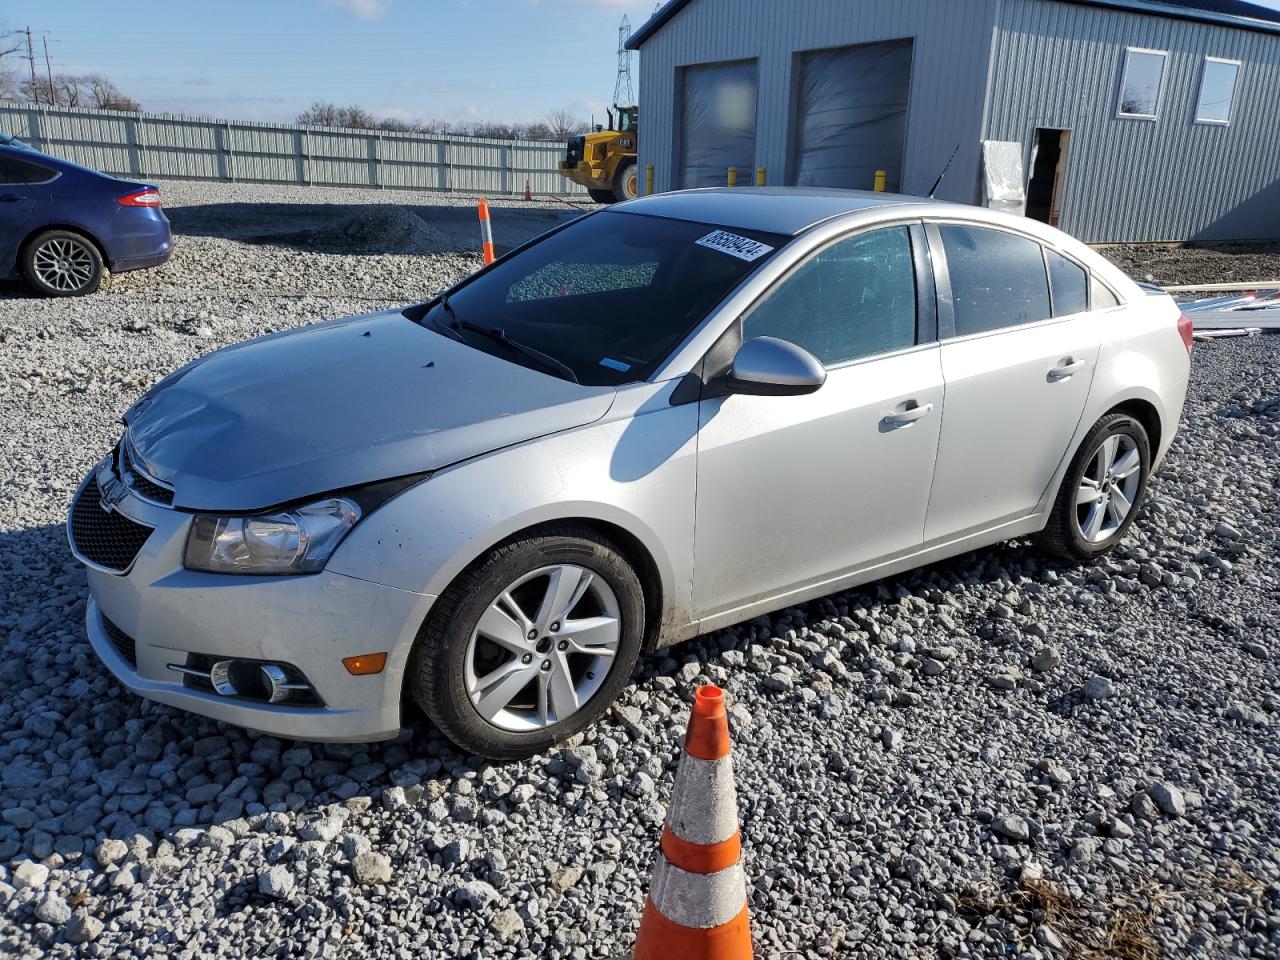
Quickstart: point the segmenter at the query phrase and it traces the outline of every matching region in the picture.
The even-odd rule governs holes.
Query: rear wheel
[[[637,165],[635,160],[621,162],[615,174],[613,189],[613,195],[618,202],[636,199],[638,195],[638,180]]]
[[[1052,552],[1073,559],[1086,560],[1106,554],[1116,547],[1136,518],[1145,497],[1151,462],[1150,441],[1142,424],[1128,414],[1109,414],[1098,421],[1085,437],[1063,480],[1048,523],[1041,536],[1043,545]]]
[[[76,296],[90,294],[98,289],[103,275],[103,263],[101,255],[94,244],[82,235],[64,230],[50,230],[36,236],[24,248],[21,261],[22,272],[30,285],[38,292],[51,296]]]
[[[406,678],[415,700],[437,727],[464,750],[490,758],[518,758],[535,754],[583,729],[604,712],[623,687],[639,654],[644,626],[644,597],[638,577],[617,548],[589,528],[556,528],[504,544],[457,578],[440,597],[414,647]]]

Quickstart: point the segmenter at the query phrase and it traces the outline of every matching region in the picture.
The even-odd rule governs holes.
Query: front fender
[[[648,553],[659,576],[663,595],[662,629],[669,638],[690,625],[697,416],[697,404],[670,405],[672,383],[622,388],[613,408],[603,421],[490,453],[439,472],[401,494],[360,523],[345,540],[327,567],[335,572],[418,593],[440,595],[462,570],[515,533],[545,523],[587,519],[625,529]]]

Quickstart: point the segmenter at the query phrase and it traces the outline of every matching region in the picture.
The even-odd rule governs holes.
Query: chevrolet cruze
[[[820,190],[738,189],[661,194],[588,215],[532,241],[427,303],[275,334],[206,355],[157,383],[126,413],[120,442],[82,481],[67,518],[72,550],[89,567],[88,637],[105,664],[135,693],[232,723],[303,740],[370,740],[394,736],[414,701],[457,745],[491,758],[529,755],[575,733],[607,709],[643,651],[1008,538],[1038,533],[1049,550],[1083,560],[1109,552],[1126,533],[1177,427],[1188,377],[1192,327],[1169,297],[1139,287],[1090,249],[1048,226],[986,210],[896,196]]]

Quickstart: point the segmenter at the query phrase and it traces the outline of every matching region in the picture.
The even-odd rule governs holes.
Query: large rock
[[[72,912],[70,906],[59,895],[48,893],[37,902],[34,912],[37,919],[59,927],[71,920]]]
[[[285,866],[277,865],[260,874],[258,880],[258,888],[260,893],[278,899],[283,899],[291,893],[295,885],[295,878]]]
[[[11,876],[12,885],[18,890],[43,887],[48,880],[49,869],[42,864],[29,860],[24,860],[13,869]]]
[[[1184,797],[1180,789],[1171,783],[1163,782],[1158,782],[1149,789],[1148,793],[1159,809],[1170,816],[1181,817],[1186,813],[1186,805]]]
[[[353,875],[357,882],[366,885],[379,885],[388,883],[391,879],[392,873],[391,863],[387,857],[375,852],[364,852],[355,856],[352,861],[352,867]]]
[[[102,932],[104,925],[101,920],[89,914],[84,909],[74,915],[64,928],[64,935],[69,942],[75,944],[81,944],[95,940]]]

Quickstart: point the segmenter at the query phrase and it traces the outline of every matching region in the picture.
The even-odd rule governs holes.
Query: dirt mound
[[[301,229],[260,233],[245,237],[245,241],[257,245],[286,246],[309,251],[346,255],[377,255],[381,254],[430,255],[452,251],[455,246],[441,233],[420,217],[401,206],[368,207],[352,213],[345,207],[336,208],[333,219],[324,219]]]

